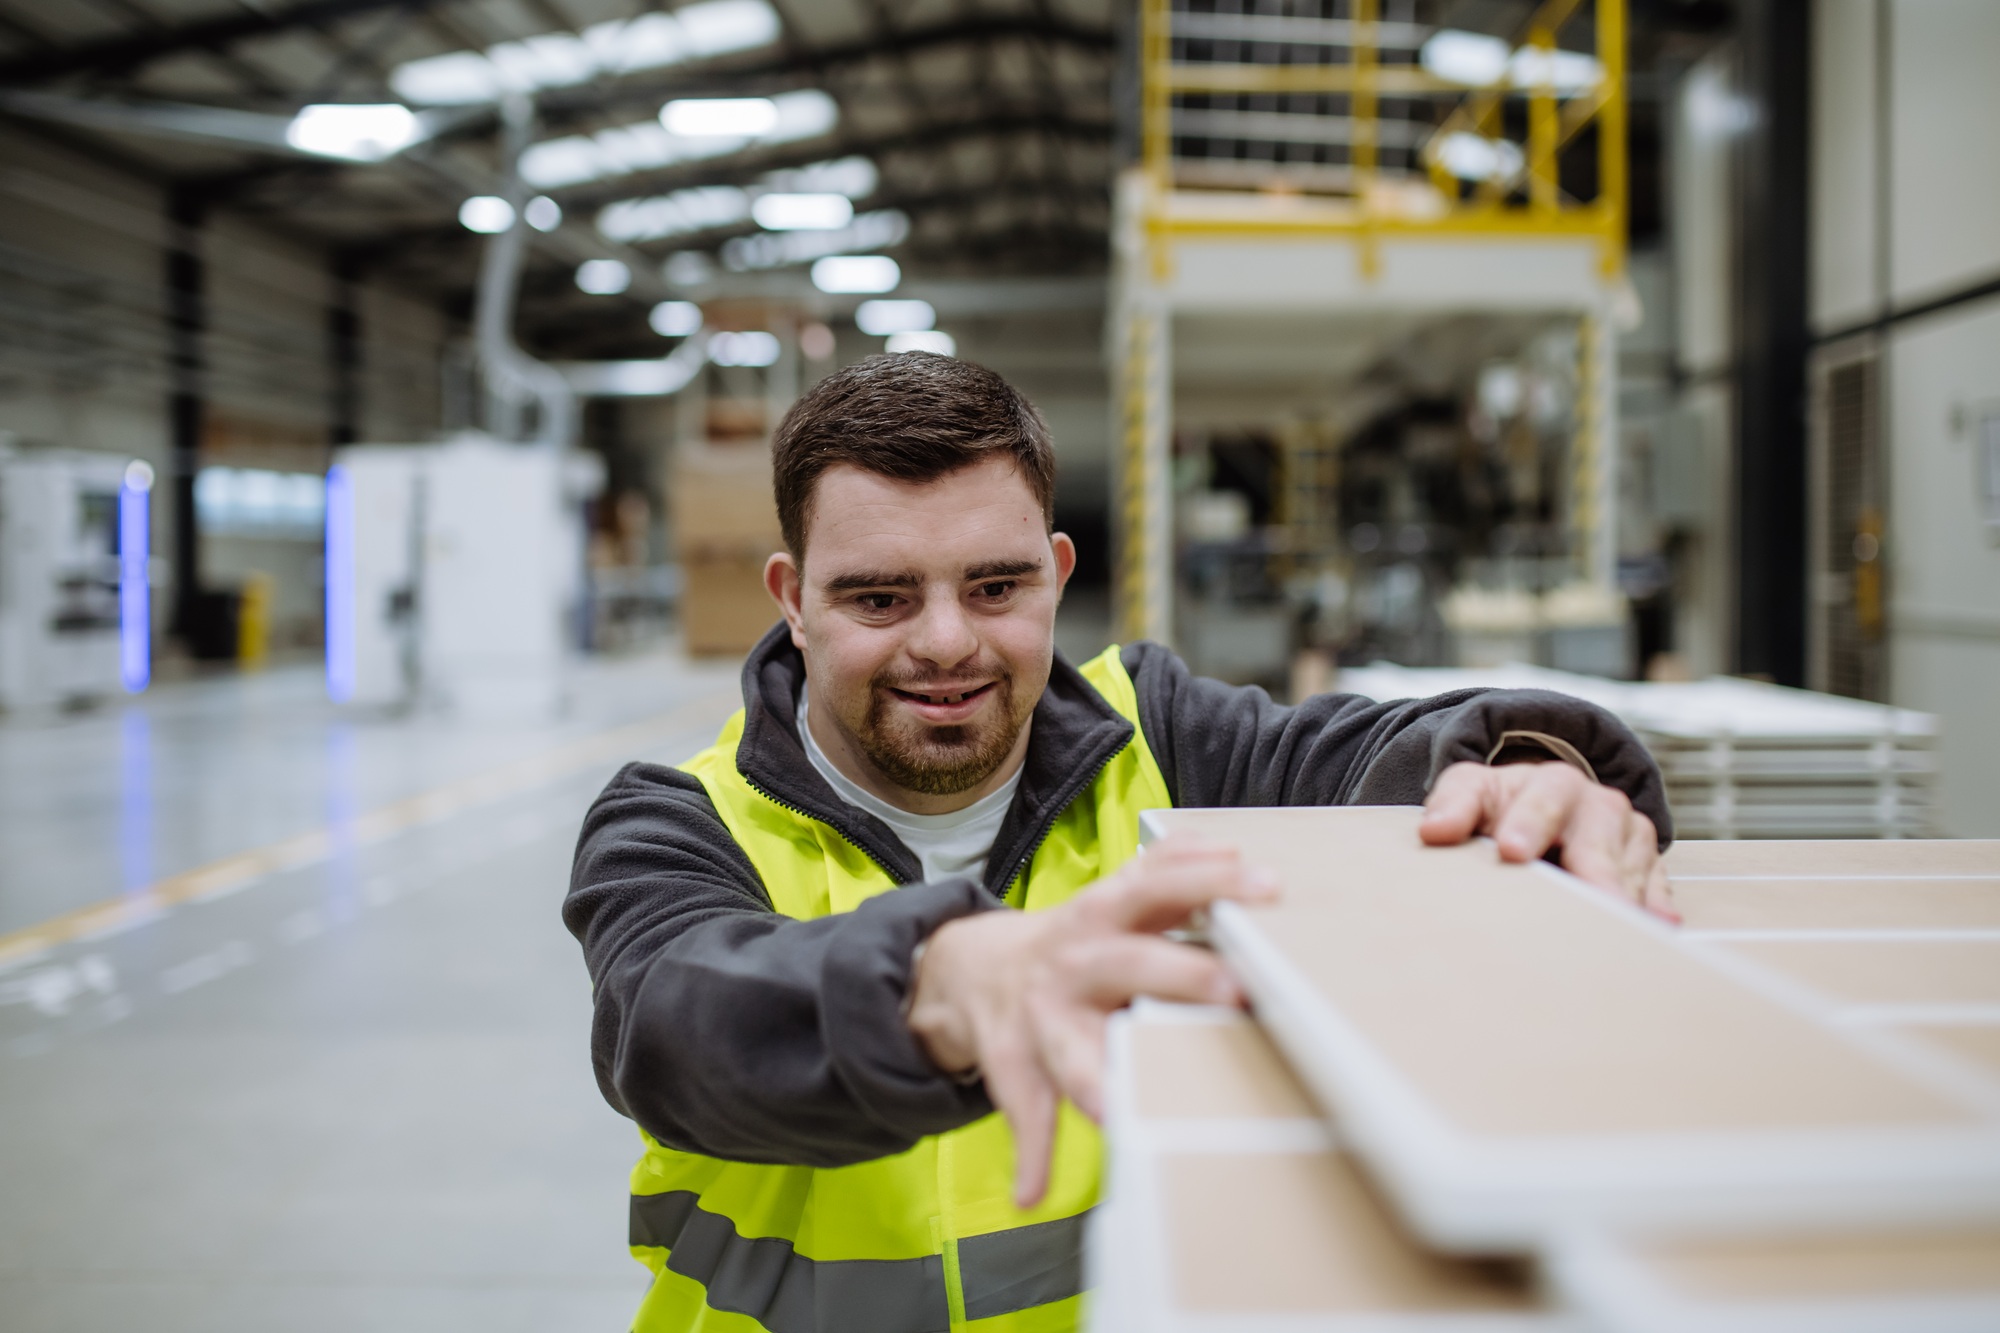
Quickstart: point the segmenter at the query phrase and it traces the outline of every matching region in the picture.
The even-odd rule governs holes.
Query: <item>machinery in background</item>
[[[12,710],[91,703],[124,689],[143,690],[150,677],[149,500],[153,473],[148,466],[119,455],[71,449],[25,449],[0,447],[0,706]]]
[[[580,643],[585,549],[584,503],[603,488],[602,464],[594,455],[509,444],[470,433],[438,445],[357,445],[337,451],[327,485],[327,685],[337,702],[375,706],[426,706],[476,718],[551,716],[566,706],[568,667]]]

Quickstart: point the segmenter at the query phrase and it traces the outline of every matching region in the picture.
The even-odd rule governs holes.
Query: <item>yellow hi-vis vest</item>
[[[1048,1195],[1029,1211],[1012,1205],[1012,1134],[997,1112],[885,1158],[833,1169],[732,1162],[670,1149],[642,1133],[646,1151],[631,1175],[633,1253],[655,1276],[633,1325],[634,1333],[917,1333],[1053,1333],[1077,1328],[1081,1301],[1081,1243],[1086,1217],[1100,1193],[1101,1145],[1095,1126],[1064,1102]],[[738,771],[736,754],[745,716],[739,710],[712,746],[681,767],[701,781],[728,829],[756,867],[777,911],[804,920],[844,911],[896,886],[886,871],[831,827],[779,805],[753,788]],[[1171,805],[1166,784],[1139,727],[1136,693],[1114,646],[1081,668],[1082,674],[1133,727],[1134,737],[1059,816],[1007,897],[1030,912],[1059,904],[1128,860],[1137,849],[1140,811]]]

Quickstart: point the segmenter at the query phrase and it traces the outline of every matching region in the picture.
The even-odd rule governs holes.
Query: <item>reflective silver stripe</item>
[[[779,1238],[742,1238],[728,1217],[701,1209],[693,1192],[677,1191],[631,1197],[630,1244],[668,1248],[666,1268],[702,1284],[709,1307],[752,1317],[773,1333],[946,1333],[950,1323],[942,1255],[903,1260],[814,1260],[796,1253],[791,1242]]]
[[[1071,1217],[960,1239],[958,1243],[958,1264],[967,1320],[979,1320],[1073,1297],[1083,1291],[1083,1246],[1089,1215],[1088,1211]]]

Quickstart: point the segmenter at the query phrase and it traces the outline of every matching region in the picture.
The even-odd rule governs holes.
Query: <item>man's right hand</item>
[[[989,911],[951,921],[931,935],[916,970],[907,1022],[933,1060],[948,1072],[980,1071],[993,1102],[1010,1123],[1016,1147],[1016,1204],[1026,1208],[1043,1197],[1060,1101],[1065,1095],[1093,1119],[1100,1119],[1107,1016],[1140,995],[1185,1002],[1241,1005],[1243,993],[1217,957],[1208,951],[1158,937],[1216,900],[1271,901],[1277,897],[1278,881],[1269,872],[1245,867],[1235,849],[1171,837],[1143,850],[1122,869],[1055,908],[1037,912]]]

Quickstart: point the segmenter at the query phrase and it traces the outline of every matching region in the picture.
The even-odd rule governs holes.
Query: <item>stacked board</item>
[[[1113,1039],[1110,1196],[1100,1222],[1098,1328],[1264,1328],[1255,1300],[1188,1276],[1212,1253],[1255,1288],[1256,1265],[1207,1233],[1264,1250],[1260,1177],[1241,1158],[1291,1154],[1288,1189],[1346,1217],[1347,1180],[1380,1206],[1363,1238],[1319,1228],[1329,1273],[1388,1248],[1490,1283],[1478,1320],[1655,1333],[1692,1328],[1939,1329],[2000,1328],[2000,994],[2000,928],[2000,843],[1694,844],[1671,854],[1687,925],[1678,932],[1546,866],[1502,866],[1490,848],[1421,849],[1412,810],[1162,811],[1147,817],[1151,834],[1181,830],[1233,843],[1286,880],[1286,900],[1273,908],[1218,908],[1211,932],[1254,998],[1258,1022],[1297,1088],[1253,1060],[1203,1057],[1230,1021],[1210,1015],[1208,1036],[1184,1036],[1158,1006],[1125,1019]],[[1320,1305],[1269,1327],[1342,1329],[1353,1308]],[[1246,1188],[1193,1190],[1203,1168],[1186,1160],[1223,1157],[1210,1175]]]
[[[1378,664],[1340,672],[1339,688],[1380,700],[1425,696],[1473,686],[1548,689],[1586,699],[1618,715],[1640,735],[1661,768],[1679,836],[1691,838],[1920,838],[1935,833],[1937,767],[1935,717],[1909,710],[1731,678],[1685,683],[1623,682],[1520,665],[1475,670],[1417,669]]]

